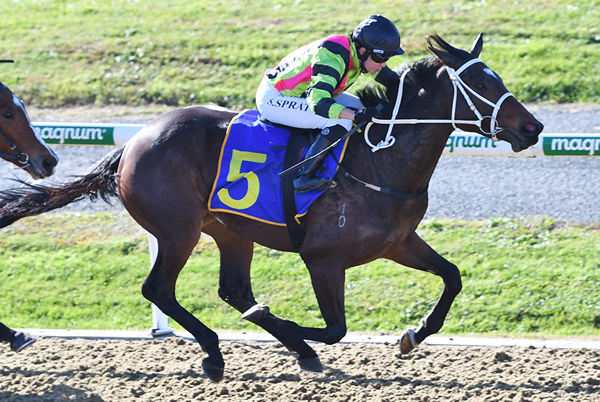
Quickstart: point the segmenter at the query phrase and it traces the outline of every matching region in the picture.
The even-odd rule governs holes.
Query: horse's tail
[[[89,173],[81,176],[73,182],[52,186],[34,185],[22,182],[23,187],[0,193],[0,228],[5,227],[24,217],[36,215],[63,207],[73,202],[88,198],[93,199],[102,198],[105,202],[110,203],[110,197],[118,195],[117,190],[116,173],[123,151],[124,147],[120,147],[106,156],[93,167]]]

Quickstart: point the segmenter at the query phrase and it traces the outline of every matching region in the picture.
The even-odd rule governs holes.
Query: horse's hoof
[[[319,373],[323,371],[323,368],[319,358],[317,357],[313,357],[315,358],[309,358],[299,359],[299,364],[301,369],[305,371],[314,372]]]
[[[223,379],[224,373],[224,367],[220,367],[215,365],[208,361],[208,357],[202,361],[202,368],[204,372],[211,381],[215,382],[219,382]]]
[[[255,323],[259,322],[268,315],[270,311],[268,306],[263,303],[257,303],[241,315],[241,318],[249,321]]]
[[[412,329],[408,329],[402,336],[399,342],[401,354],[407,354],[417,347],[419,345],[416,341],[416,332]]]

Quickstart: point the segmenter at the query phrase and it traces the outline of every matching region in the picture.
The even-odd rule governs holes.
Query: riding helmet
[[[404,50],[400,46],[400,35],[395,25],[388,19],[380,15],[371,15],[361,22],[352,33],[352,38],[357,44],[370,50],[375,53],[381,54],[389,57],[403,54]]]

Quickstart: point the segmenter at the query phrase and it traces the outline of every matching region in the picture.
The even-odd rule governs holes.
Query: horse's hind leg
[[[400,343],[401,353],[408,353],[428,336],[438,332],[441,328],[448,312],[455,298],[460,292],[462,287],[460,273],[456,266],[441,256],[422,240],[414,231],[405,240],[389,250],[385,257],[406,266],[429,272],[439,276],[443,279],[444,287],[441,295],[433,309],[422,319],[420,327],[416,331],[409,329],[402,337]]]
[[[243,317],[258,325],[274,336],[290,351],[298,354],[298,358],[301,368],[310,371],[321,371],[322,368],[316,353],[300,336],[282,336],[281,328],[299,328],[295,323],[281,319],[270,313],[268,307],[257,303],[252,291],[250,272],[254,243],[250,240],[242,237],[214,222],[204,226],[203,230],[212,236],[220,250],[220,269],[219,294],[222,299],[244,315]]]
[[[222,380],[224,369],[224,361],[219,348],[218,335],[206,326],[180,305],[176,299],[175,292],[176,280],[199,238],[199,233],[193,235],[188,232],[185,237],[181,236],[157,237],[159,249],[155,264],[142,285],[142,295],[159,307],[161,311],[176,321],[191,333],[208,355],[203,361],[202,366],[205,373],[211,380],[218,381]]]
[[[218,293],[221,299],[242,313],[246,311],[257,303],[253,294],[251,286],[250,271],[254,245],[253,241],[242,237],[224,227],[218,231],[211,231],[210,229],[220,225],[214,220],[212,224],[207,225],[202,229],[207,233],[209,233],[216,243],[220,253],[220,265],[219,288]]]
[[[313,287],[326,328],[319,328],[303,327],[292,321],[282,319],[269,313],[268,309],[263,309],[258,306],[245,313],[243,317],[262,327],[278,339],[290,350],[298,353],[298,358],[300,366],[303,370],[315,372],[322,372],[322,366],[317,354],[304,340],[310,340],[332,344],[340,341],[347,332],[344,311],[344,267],[339,263],[342,259],[332,255],[325,259],[308,259],[303,256],[309,270]]]

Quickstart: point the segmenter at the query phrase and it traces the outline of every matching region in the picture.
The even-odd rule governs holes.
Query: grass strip
[[[447,334],[476,334],[523,336],[600,336],[600,228],[566,225],[541,217],[523,220],[499,218],[478,221],[425,220],[418,229],[419,234],[441,254],[460,267],[464,287],[452,308],[442,331]],[[141,296],[140,287],[149,269],[149,258],[146,234],[123,212],[93,214],[59,213],[24,219],[0,231],[0,278],[3,284],[1,320],[15,327],[93,329],[147,329],[151,324],[150,303]],[[433,306],[441,292],[442,283],[439,277],[403,267],[386,260],[378,260],[369,264],[348,269],[346,280],[346,314],[349,330],[382,333],[395,333],[416,325]],[[252,273],[253,289],[257,300],[267,303],[273,313],[308,326],[324,326],[306,269],[297,255],[256,246]],[[209,238],[200,241],[178,280],[177,295],[180,303],[212,328],[235,330],[258,330],[256,326],[239,319],[239,313],[219,299],[217,295],[219,260],[217,247]]]

